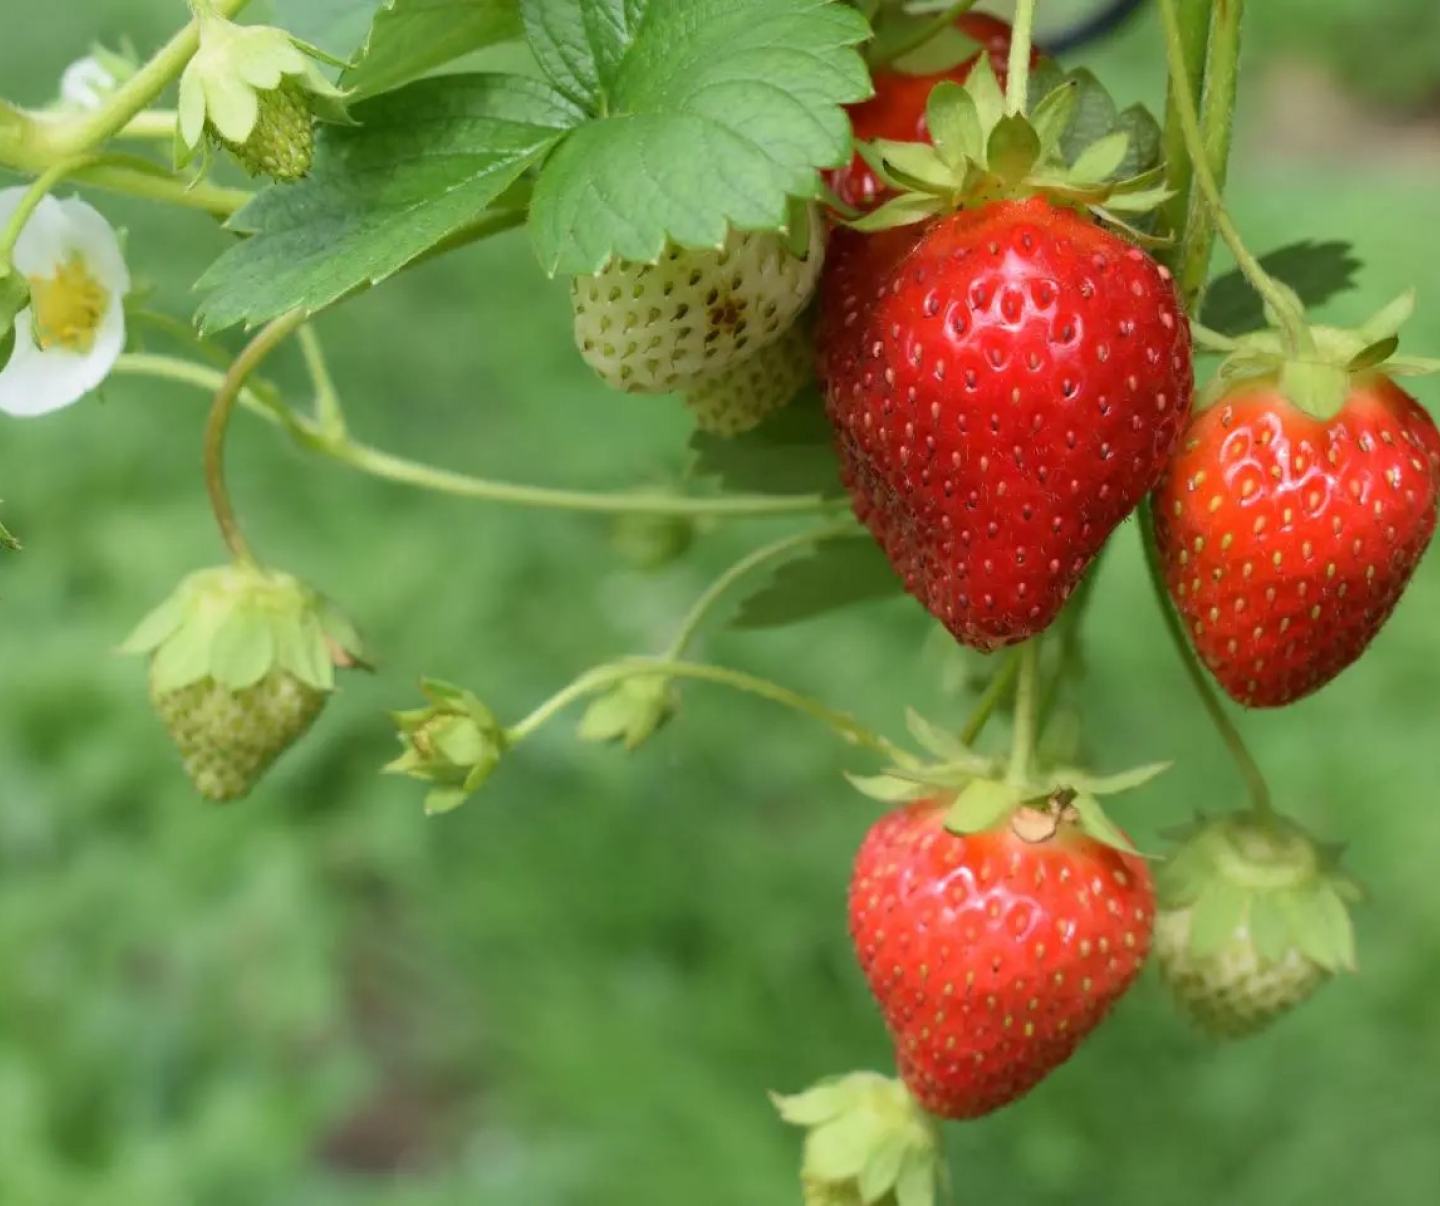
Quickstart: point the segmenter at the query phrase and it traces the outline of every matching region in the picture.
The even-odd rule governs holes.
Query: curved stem
[[[1159,0],[1165,29],[1167,59],[1174,84],[1172,94],[1176,115],[1199,187],[1220,235],[1230,249],[1243,275],[1270,308],[1281,328],[1291,355],[1315,351],[1314,339],[1292,293],[1272,278],[1246,246],[1224,207],[1220,186],[1210,164],[1185,62],[1186,50],[1174,0]]]
[[[43,163],[88,152],[119,133],[157,98],[181,72],[194,54],[199,45],[199,22],[193,19],[129,79],[113,92],[99,109],[58,120],[30,119],[26,152]],[[215,0],[212,6],[217,15],[228,17],[239,12],[249,0]]]
[[[735,563],[718,577],[696,601],[684,619],[666,654],[668,659],[678,659],[684,654],[708,614],[731,587],[752,572],[797,550],[828,539],[858,533],[854,522],[847,520],[788,535],[753,551]]]
[[[697,518],[746,519],[835,512],[848,506],[847,501],[812,495],[790,496],[740,495],[710,498],[628,492],[585,492],[498,482],[433,467],[391,455],[346,437],[328,438],[315,421],[295,414],[265,391],[243,390],[239,403],[283,427],[307,449],[382,479],[456,496],[509,505],[607,515],[637,514]],[[204,365],[151,353],[122,355],[114,371],[140,376],[152,376],[194,386],[213,393],[222,387],[226,375]]]
[[[982,733],[989,720],[1014,683],[1020,669],[1020,651],[1012,650],[1006,657],[1005,662],[983,691],[961,733],[960,740],[966,746],[972,745]]]
[[[239,526],[225,481],[224,446],[230,418],[237,400],[250,376],[277,346],[282,343],[306,321],[308,316],[298,310],[277,318],[260,331],[236,359],[216,392],[204,433],[203,460],[205,481],[212,508],[226,545],[239,563],[254,565],[256,560]]]
[[[380,478],[440,493],[509,505],[613,515],[622,514],[666,515],[679,517],[754,518],[834,512],[844,509],[849,503],[816,495],[774,496],[687,497],[664,494],[587,492],[514,484],[475,477],[414,462],[347,439],[337,443],[317,445],[319,451],[340,462]]]
[[[587,696],[629,678],[647,676],[702,681],[725,686],[774,702],[825,724],[849,744],[869,749],[887,758],[903,763],[910,758],[902,748],[862,725],[852,717],[799,692],[745,672],[712,665],[669,659],[631,658],[589,670],[507,730],[507,738],[512,744],[525,739],[570,705]]]
[[[14,247],[29,220],[43,201],[60,182],[83,166],[86,160],[82,158],[62,161],[53,165],[40,174],[29,186],[22,196],[15,210],[0,232],[0,276],[7,275],[11,269]]]
[[[1019,674],[1016,689],[1015,720],[1011,754],[1007,774],[1007,783],[1018,788],[1029,782],[1036,739],[1036,727],[1038,703],[1039,655],[1040,638],[1036,637],[1026,642],[1018,651]]]
[[[1017,0],[1007,71],[1006,110],[1009,114],[1023,115],[1027,111],[1030,62],[1032,52],[1035,11],[1037,0]]]
[[[1148,572],[1168,632],[1205,710],[1228,749],[1245,781],[1255,812],[1263,816],[1274,816],[1270,790],[1262,772],[1210,683],[1173,607],[1165,584],[1155,537],[1151,502],[1147,497],[1138,516]]]
[[[347,426],[339,396],[325,358],[323,347],[313,326],[307,325],[300,329],[298,338],[307,370],[315,392],[314,402],[315,416],[320,430],[327,439],[344,439]]]

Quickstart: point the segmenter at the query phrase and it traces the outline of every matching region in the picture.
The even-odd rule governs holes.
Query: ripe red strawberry
[[[926,121],[926,103],[935,85],[945,81],[964,83],[980,59],[979,53],[944,71],[917,75],[882,69],[873,73],[874,96],[848,108],[855,136],[858,141],[881,139],[930,141]],[[970,12],[957,19],[956,27],[988,54],[1002,88],[1006,80],[1012,32],[1011,25],[989,14]],[[865,161],[858,153],[849,165],[827,174],[827,183],[842,201],[860,210],[872,209],[888,192]],[[1039,53],[1032,53],[1032,64],[1039,61]]]
[[[1143,860],[1099,843],[1065,817],[1038,832],[1028,826],[1040,815],[1024,808],[1001,827],[961,837],[944,828],[946,804],[928,800],[891,812],[869,830],[858,856],[850,890],[850,930],[861,966],[886,1018],[905,1085],[927,1111],[950,1120],[980,1116],[1014,1101],[1070,1056],[1135,978],[1149,949],[1155,905],[1151,879]]]
[[[1074,211],[1035,197],[964,210],[932,220],[863,305],[864,288],[843,336],[824,323],[822,338],[849,344],[822,350],[828,409],[856,513],[868,526],[911,591],[964,643],[987,650],[1024,640],[1047,628],[1111,532],[1157,482],[1186,422],[1193,390],[1188,327],[1169,274],[1143,252]]]
[[[1356,376],[1342,408],[1328,421],[1313,417],[1290,403],[1273,382],[1250,383],[1235,389],[1195,419],[1155,498],[1155,529],[1168,587],[1202,659],[1233,699],[1253,707],[1286,705],[1322,687],[1362,654],[1394,608],[1434,532],[1440,479],[1440,430],[1412,398],[1382,374]]]

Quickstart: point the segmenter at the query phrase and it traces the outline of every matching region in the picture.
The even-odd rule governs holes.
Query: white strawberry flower
[[[30,302],[14,316],[14,350],[0,372],[0,410],[14,416],[37,416],[68,406],[104,382],[124,348],[126,334],[123,301],[130,289],[130,277],[116,232],[96,210],[76,197],[63,200],[44,198],[21,230],[12,253],[13,270],[28,284]],[[0,190],[0,228],[14,216],[26,190],[20,187]]]

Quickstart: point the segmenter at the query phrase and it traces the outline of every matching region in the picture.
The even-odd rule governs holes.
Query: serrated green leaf
[[[1110,819],[1096,797],[1086,792],[1076,796],[1072,803],[1079,817],[1081,827],[1088,835],[1105,844],[1127,853],[1134,854],[1139,853],[1129,839]]]
[[[228,249],[205,274],[197,286],[208,295],[199,309],[203,326],[211,332],[240,322],[256,323],[293,309],[317,310],[360,286],[384,279],[472,221],[584,115],[545,82],[508,75],[457,75],[421,81],[355,106],[356,127],[324,126],[312,175],[301,182],[268,188],[231,220],[232,228],[254,236]]]
[[[1249,933],[1259,956],[1268,963],[1275,963],[1281,961],[1292,945],[1286,913],[1272,893],[1260,892],[1254,895],[1251,901],[1247,922]]]
[[[526,37],[538,62],[556,86],[580,104],[594,111],[603,99],[647,9],[658,7],[654,0],[520,0]]]
[[[1190,950],[1198,958],[1206,958],[1215,954],[1233,939],[1239,927],[1245,922],[1251,894],[1247,889],[1218,877],[1211,877],[1191,910]]]
[[[926,123],[932,140],[944,162],[952,168],[960,168],[968,161],[979,161],[984,155],[984,140],[975,104],[969,93],[953,81],[945,80],[935,86],[928,97]]]
[[[874,541],[864,535],[856,538],[836,538],[821,543],[809,554],[782,564],[773,574],[770,581],[745,599],[733,626],[748,629],[771,628],[809,620],[833,610],[863,602],[898,596],[904,590],[892,567]]]
[[[1272,276],[1287,282],[1307,308],[1321,305],[1335,296],[1350,289],[1361,263],[1355,256],[1351,244],[1341,241],[1317,242],[1305,239],[1260,257],[1262,265]],[[1238,271],[1233,271],[1213,281],[1208,291],[1201,319],[1204,325],[1222,334],[1239,335],[1258,329],[1264,322],[1262,303]]]
[[[991,828],[1015,810],[1021,802],[1020,793],[1010,785],[989,779],[977,779],[965,786],[947,811],[944,824],[950,831],[962,834],[980,832]]]
[[[1035,131],[1026,118],[1017,114],[1004,117],[992,129],[986,145],[986,163],[989,170],[1005,181],[1017,183],[1026,177],[1039,159],[1041,147]]]
[[[362,96],[389,90],[469,53],[520,35],[518,0],[385,0],[375,15],[366,40],[353,66],[342,75],[342,84]]]
[[[628,0],[621,40],[599,53],[590,32],[564,65],[546,64],[562,79],[583,85],[590,62],[604,94],[603,110],[564,141],[542,170],[531,202],[530,231],[543,268],[549,273],[593,274],[615,257],[633,262],[654,262],[668,242],[691,248],[719,247],[728,227],[776,231],[784,225],[789,198],[818,196],[818,168],[840,165],[851,155],[850,129],[842,106],[869,95],[869,76],[854,46],[865,38],[868,26],[854,9],[831,0]],[[547,0],[543,7],[556,12],[580,7],[581,0]],[[620,0],[606,0],[594,10],[613,13]],[[575,37],[575,21],[567,17],[561,35]]]
[[[812,387],[759,427],[735,437],[725,437],[696,430],[689,444],[695,456],[695,474],[717,479],[723,488],[731,492],[809,495],[838,498],[843,492],[833,446],[834,437],[816,389]]]

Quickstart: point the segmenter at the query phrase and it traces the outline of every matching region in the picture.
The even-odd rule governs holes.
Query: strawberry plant
[[[484,788],[535,735],[573,710],[580,740],[623,750],[685,739],[687,699],[709,686],[815,721],[854,753],[847,799],[874,819],[851,870],[848,921],[857,964],[893,1045],[893,1068],[844,1072],[775,1101],[782,1119],[805,1130],[800,1178],[806,1202],[927,1206],[953,1193],[940,1150],[941,1123],[983,1117],[1042,1087],[1138,980],[1151,950],[1183,1016],[1214,1037],[1239,1038],[1271,1025],[1359,962],[1349,909],[1362,898],[1335,851],[1277,806],[1231,707],[1279,708],[1344,683],[1396,607],[1433,537],[1440,494],[1440,430],[1408,385],[1440,364],[1400,349],[1411,292],[1350,328],[1316,323],[1306,311],[1343,293],[1354,267],[1345,246],[1306,241],[1257,256],[1225,207],[1243,4],[1159,0],[1166,112],[1120,107],[1092,72],[1036,44],[1037,0],[1019,0],[1013,29],[963,0],[393,0],[361,6],[369,32],[342,45],[297,4],[279,4],[278,25],[244,24],[245,0],[191,0],[189,18],[146,60],[96,54],[45,111],[0,102],[0,164],[23,181],[0,192],[0,412],[33,419],[87,398],[117,370],[200,387],[211,405],[194,438],[226,562],[208,569],[177,565],[167,598],[118,644],[148,658],[148,697],[201,797],[238,801],[314,726],[333,723],[336,682],[369,668],[350,614],[252,546],[226,480],[233,418],[250,411],[299,452],[414,489],[505,507],[575,512],[612,519],[618,554],[648,570],[685,555],[720,525],[770,518],[790,526],[749,550],[679,614],[662,643],[582,670],[530,709],[417,665],[420,699],[394,700],[399,751],[375,752],[375,767],[422,783],[425,814],[484,807]],[[328,367],[316,319],[425,262],[500,236],[524,237],[573,318],[575,353],[624,405],[661,405],[629,394],[677,395],[693,428],[684,478],[602,491],[500,481],[400,457],[356,436]],[[1082,758],[1084,682],[1086,614],[1108,605],[1096,565],[1135,515],[1158,607],[1199,703],[1232,754],[1244,791],[1180,832],[1170,853],[1137,849],[1105,801],[1161,775],[1168,763],[1103,774]],[[903,740],[863,724],[844,706],[699,653],[708,630],[804,624],[848,603],[889,597],[937,620],[937,648],[983,665],[968,715],[905,716]],[[221,221],[191,325],[159,319],[184,353],[137,352],[135,330],[149,320],[137,272],[158,249],[121,240],[102,209],[115,194]],[[262,376],[270,357],[293,342],[310,376],[306,399]],[[1175,749],[1163,784],[1182,802],[1188,749]],[[20,540],[0,525],[0,552],[23,574]],[[1239,269],[1212,280],[1217,240]],[[839,896],[810,906],[844,926]]]

